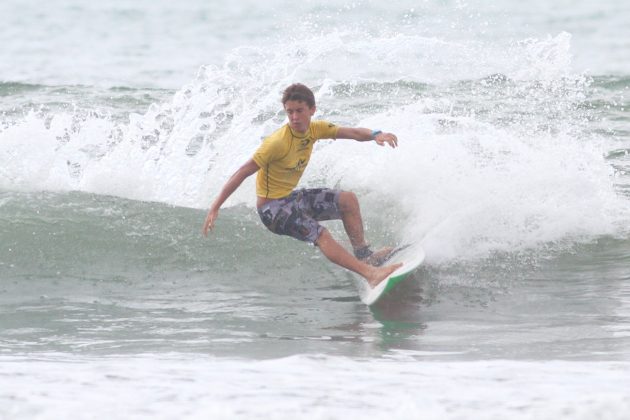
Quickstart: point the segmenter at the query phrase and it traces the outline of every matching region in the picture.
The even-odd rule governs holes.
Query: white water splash
[[[316,36],[308,43],[288,43],[264,50],[252,47],[235,49],[221,67],[202,67],[197,78],[177,92],[170,102],[152,105],[145,114],[130,114],[128,123],[121,123],[98,111],[77,109],[72,112],[29,112],[24,118],[5,123],[0,132],[0,186],[5,189],[80,191],[193,207],[205,207],[235,169],[251,156],[263,137],[285,122],[279,99],[283,87],[298,80],[314,86],[319,103],[320,115],[339,123],[376,127],[396,132],[402,141],[396,151],[352,142],[323,143],[317,149],[303,181],[304,185],[335,185],[372,192],[381,200],[385,196],[406,220],[396,223],[398,235],[424,239],[429,259],[438,260],[528,248],[563,239],[615,234],[628,219],[626,200],[615,195],[610,166],[604,159],[606,140],[588,131],[588,118],[578,104],[584,100],[588,82],[583,76],[570,76],[570,36],[566,33],[539,41],[529,39],[509,46],[455,43],[421,37],[399,35],[369,39],[351,32]],[[336,93],[344,86],[359,90],[371,85],[377,96],[365,98],[363,108]],[[253,179],[249,179],[227,204],[253,203]]]

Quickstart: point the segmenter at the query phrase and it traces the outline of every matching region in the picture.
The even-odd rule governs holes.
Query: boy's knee
[[[326,228],[322,228],[322,229],[317,238],[313,243],[316,247],[320,247],[320,244],[330,239],[331,238],[331,234],[329,232]]]
[[[358,208],[359,202],[358,204],[358,199],[355,193],[343,191],[339,196],[339,201],[340,207],[342,211],[350,211],[354,209]]]

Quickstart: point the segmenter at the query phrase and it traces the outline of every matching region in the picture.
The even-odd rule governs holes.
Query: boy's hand
[[[397,147],[397,138],[394,134],[390,133],[378,133],[374,138],[374,140],[378,145],[383,146],[387,143],[390,147],[395,148]]]
[[[219,210],[217,209],[212,209],[212,207],[208,213],[203,226],[202,232],[204,236],[207,236],[209,230],[212,230],[214,227],[214,223],[215,221],[218,217]]]

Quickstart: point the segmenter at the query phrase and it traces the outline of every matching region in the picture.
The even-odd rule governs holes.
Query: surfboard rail
[[[401,262],[404,264],[395,271],[386,279],[379,283],[375,288],[371,288],[365,279],[356,276],[359,293],[362,302],[369,306],[374,304],[382,297],[386,295],[398,284],[403,281],[414,271],[421,265],[425,257],[424,251],[420,245],[416,244],[411,244],[400,248],[386,264],[393,264]]]

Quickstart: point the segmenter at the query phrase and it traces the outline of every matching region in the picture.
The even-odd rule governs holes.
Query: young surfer
[[[373,252],[365,240],[360,208],[356,195],[351,192],[323,188],[313,189],[295,189],[308,163],[315,141],[322,139],[353,139],[359,141],[374,141],[381,146],[387,144],[394,148],[398,145],[395,134],[361,128],[340,127],[325,121],[310,121],[316,110],[314,93],[303,84],[294,84],[285,89],[281,102],[288,117],[289,122],[266,138],[250,160],[244,163],[228,180],[212,204],[203,225],[203,234],[207,236],[208,230],[213,229],[221,206],[246,178],[256,173],[257,209],[263,224],[274,233],[289,236],[316,245],[329,260],[363,276],[373,288],[398,268],[401,264],[380,266],[393,249],[389,247]],[[334,219],[341,219],[352,246],[354,255],[350,253],[334,239],[328,230],[317,222]]]

